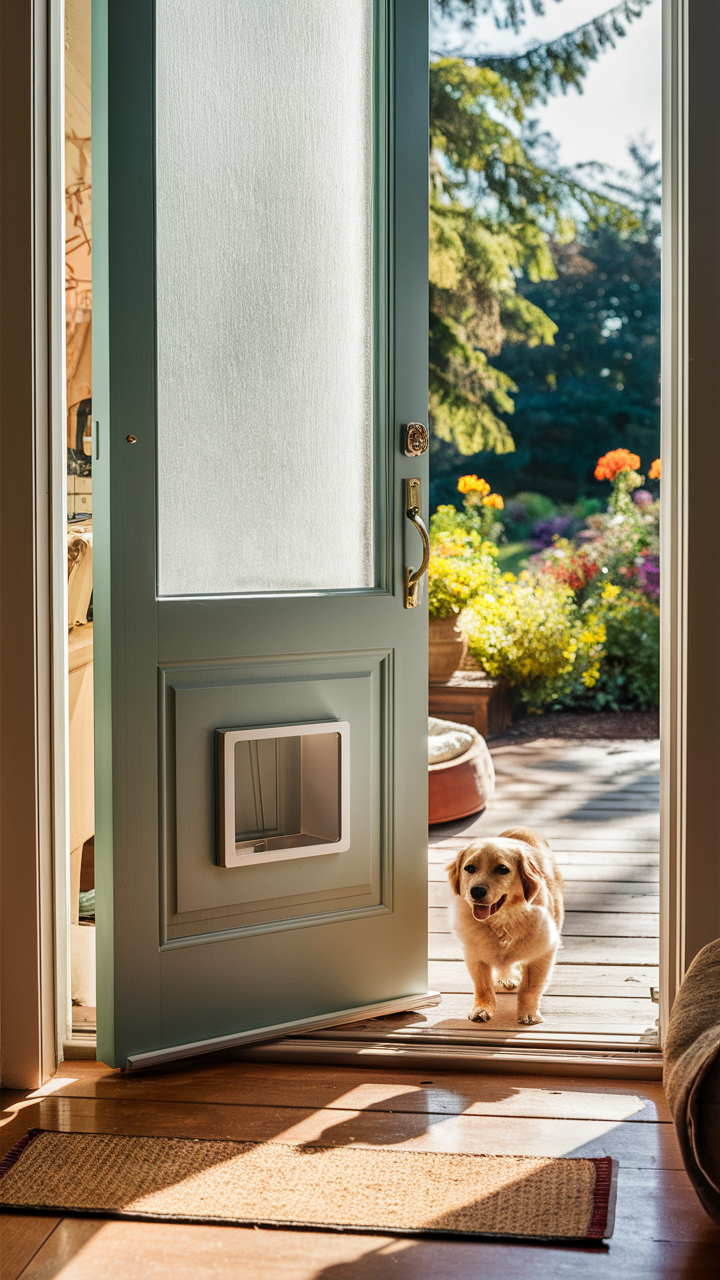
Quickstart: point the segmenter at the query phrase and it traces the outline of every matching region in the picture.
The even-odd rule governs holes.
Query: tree
[[[607,226],[584,230],[569,245],[552,245],[557,277],[537,283],[524,280],[518,286],[524,296],[551,317],[558,327],[554,345],[530,349],[526,346],[506,345],[498,359],[499,368],[518,386],[513,423],[516,450],[511,456],[484,460],[483,473],[491,484],[505,494],[537,489],[559,502],[573,502],[580,494],[604,496],[592,473],[599,453],[625,446],[640,455],[644,469],[659,453],[660,413],[660,312],[659,167],[641,144],[630,149],[638,175],[632,185],[619,188],[624,198],[637,209],[641,226],[632,235],[622,234]],[[433,501],[452,503],[458,477],[468,466],[451,447],[435,447],[433,471]]]
[[[557,165],[547,143],[528,116],[529,107],[552,92],[580,86],[587,64],[623,31],[622,22],[637,16],[650,0],[625,0],[605,15],[552,43],[513,57],[435,56],[430,67],[431,155],[430,229],[430,419],[436,436],[468,456],[486,449],[501,454],[514,450],[514,441],[503,415],[512,414],[517,386],[509,372],[492,362],[507,345],[551,346],[557,325],[526,290],[518,290],[519,278],[537,285],[557,276],[551,246],[572,242],[579,218],[593,230],[606,227],[624,235],[638,228],[638,220],[619,193],[589,188],[573,173]],[[498,25],[519,29],[527,11],[543,12],[540,0],[434,0],[438,13],[463,17],[470,26],[478,16],[489,15]]]

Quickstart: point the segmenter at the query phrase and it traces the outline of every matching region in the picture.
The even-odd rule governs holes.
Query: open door
[[[427,1002],[426,613],[406,587],[407,569],[421,568],[419,503],[427,500],[426,433],[402,429],[427,413],[427,9],[420,0],[96,0],[93,19],[94,204],[94,468],[98,1057],[109,1064],[133,1067]]]

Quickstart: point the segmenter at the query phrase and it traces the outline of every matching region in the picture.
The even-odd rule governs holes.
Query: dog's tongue
[[[506,900],[506,895],[504,895],[491,905],[485,905],[473,904],[473,912],[474,918],[478,920],[486,920],[492,915],[496,913]]]

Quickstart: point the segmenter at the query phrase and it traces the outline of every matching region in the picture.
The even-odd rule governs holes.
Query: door
[[[427,11],[423,0],[128,0],[97,0],[93,18],[96,814],[98,965],[98,1057],[108,1064],[135,1066],[427,1002],[426,945],[427,610],[406,605],[406,568],[419,568],[422,543],[407,514],[406,480],[418,480],[426,502],[427,467],[421,432],[402,429],[427,413]]]

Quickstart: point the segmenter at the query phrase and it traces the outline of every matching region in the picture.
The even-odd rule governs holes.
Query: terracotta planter
[[[434,683],[440,683],[449,680],[460,665],[466,653],[467,641],[458,628],[458,614],[443,618],[429,618],[429,680]]]

